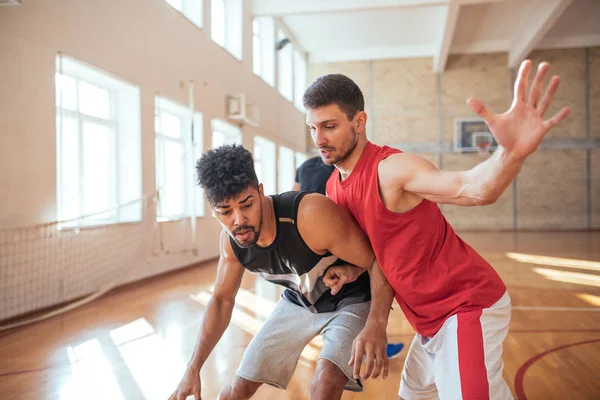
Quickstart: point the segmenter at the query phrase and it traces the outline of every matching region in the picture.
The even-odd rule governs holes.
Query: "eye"
[[[329,125],[324,127],[329,130],[336,128],[334,127],[336,126]]]
[[[251,203],[246,205],[245,205],[241,208],[245,209],[249,209],[253,204]]]
[[[230,214],[232,212],[229,210],[227,211],[221,211],[219,212],[220,214],[225,216]]]

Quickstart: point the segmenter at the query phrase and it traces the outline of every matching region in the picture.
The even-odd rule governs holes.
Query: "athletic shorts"
[[[414,338],[407,355],[403,371],[398,395],[405,400],[428,399],[455,400],[453,399],[478,400],[489,399],[500,400],[513,399],[511,392],[503,377],[503,362],[502,358],[503,342],[507,335],[511,312],[511,300],[506,292],[502,298],[489,308],[459,313],[447,319],[440,330],[431,339],[417,334]]]
[[[282,389],[286,389],[305,346],[318,334],[323,334],[323,346],[317,359],[326,359],[338,366],[348,379],[344,389],[356,392],[362,391],[361,381],[353,379],[353,367],[348,365],[351,355],[353,341],[364,326],[370,309],[370,301],[348,305],[337,311],[325,313],[313,313],[304,307],[297,305],[282,297],[272,313],[267,319],[246,349],[237,373],[239,377],[255,382],[265,383]]]

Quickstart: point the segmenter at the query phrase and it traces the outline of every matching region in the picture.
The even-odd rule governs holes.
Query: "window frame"
[[[196,218],[204,218],[203,192],[194,184],[193,173],[186,173],[202,152],[202,136],[203,116],[201,112],[195,110],[190,118],[191,112],[188,108],[165,97],[155,96],[155,173],[157,190],[162,187],[167,172],[166,157],[166,143],[176,144],[181,147],[184,167],[182,171],[183,192],[182,196],[183,200],[182,210],[181,214],[174,214],[162,213],[161,203],[157,209],[156,218],[157,222],[175,221],[188,218],[195,214]],[[166,113],[179,119],[180,127],[179,138],[175,138],[162,132],[162,116]],[[195,212],[191,209],[194,203]],[[164,179],[161,183],[159,176]],[[162,160],[158,153],[163,155]],[[191,192],[197,190],[195,194]],[[168,192],[163,195],[168,196]],[[161,160],[163,164],[159,165]]]

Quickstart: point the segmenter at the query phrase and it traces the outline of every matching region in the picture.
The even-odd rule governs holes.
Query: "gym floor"
[[[191,354],[216,274],[216,260],[120,288],[77,310],[33,325],[0,334],[0,399],[61,399],[166,399],[175,388]],[[600,399],[600,299],[600,232],[465,233],[460,234],[495,267],[507,284],[513,307],[510,330],[504,345],[505,377],[516,399]],[[280,295],[280,288],[246,273],[230,326],[208,360],[201,373],[203,399],[215,399],[221,388],[232,379],[246,347]],[[253,397],[260,400],[272,399],[295,400],[306,399],[320,344],[317,337],[305,350],[287,391],[264,386]],[[395,399],[407,348],[391,362],[388,380],[368,380],[362,393],[345,392],[343,400],[374,399]],[[396,306],[391,315],[388,330],[388,341],[410,344],[414,332]]]

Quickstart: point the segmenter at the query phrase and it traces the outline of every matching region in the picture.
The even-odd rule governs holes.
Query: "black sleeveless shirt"
[[[329,266],[347,263],[330,253],[320,255],[313,252],[304,241],[298,230],[297,223],[297,213],[300,202],[308,192],[286,192],[279,195],[272,195],[277,227],[276,236],[272,244],[267,247],[261,247],[256,245],[246,248],[240,247],[234,239],[230,237],[233,252],[242,265],[248,270],[258,274],[268,281],[281,285],[287,288],[283,295],[290,301],[306,308],[315,313],[332,312],[350,304],[363,302],[371,300],[369,275],[366,271],[354,282],[344,285],[338,294],[332,296],[330,290],[322,281],[322,275]],[[341,237],[346,233],[338,232]]]

